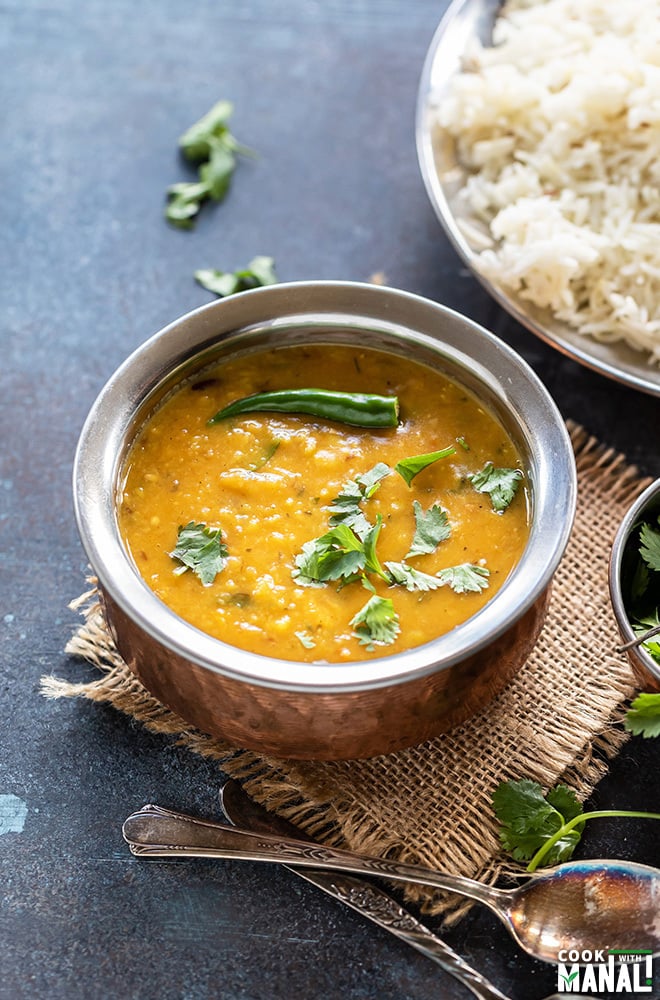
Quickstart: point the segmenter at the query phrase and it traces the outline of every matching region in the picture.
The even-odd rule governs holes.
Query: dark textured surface
[[[274,254],[280,279],[325,278],[363,279],[384,270],[389,283],[443,301],[490,327],[524,354],[563,410],[656,477],[660,472],[657,432],[660,403],[590,373],[520,330],[464,271],[440,230],[424,194],[414,151],[414,107],[421,62],[445,3],[428,0],[267,0],[127,3],[12,0],[0,12],[4,94],[0,172],[5,180],[0,275],[3,311],[1,508],[2,536],[0,795],[15,794],[29,806],[23,831],[0,835],[0,998],[161,998],[165,1000],[324,998],[331,1000],[435,1000],[469,995],[431,963],[285,872],[258,865],[142,862],[130,858],[118,833],[126,813],[148,801],[216,816],[218,770],[106,709],[80,702],[48,703],[37,691],[43,672],[88,679],[90,670],[61,652],[77,621],[66,604],[82,590],[86,564],[71,514],[70,467],[82,419],[106,378],[132,349],[166,322],[210,298],[191,278],[196,267],[241,267],[256,253]],[[235,134],[260,155],[241,164],[226,203],[205,209],[193,234],[172,230],[161,218],[166,185],[191,175],[175,152],[179,133],[221,96],[235,100]],[[556,989],[556,971],[520,955],[491,916],[476,909],[447,939],[516,999],[533,1000]],[[658,809],[659,741],[631,741],[593,798],[601,806]],[[583,853],[659,862],[658,831],[651,822],[602,821],[587,834]]]

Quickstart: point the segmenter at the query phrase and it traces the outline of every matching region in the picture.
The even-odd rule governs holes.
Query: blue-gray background
[[[657,477],[659,401],[618,386],[564,358],[515,325],[464,270],[440,229],[422,189],[414,147],[414,104],[423,58],[446,1],[419,0],[245,0],[237,2],[10,0],[0,10],[2,90],[0,293],[2,303],[0,625],[2,636],[0,794],[15,794],[29,805],[24,830],[0,835],[0,998],[160,998],[164,1000],[314,1000],[432,1000],[468,996],[432,964],[285,872],[252,864],[144,864],[129,858],[118,831],[130,809],[149,800],[190,811],[217,814],[218,770],[109,710],[81,702],[49,703],[37,693],[42,673],[89,679],[92,669],[64,657],[63,648],[78,621],[66,604],[83,589],[87,563],[77,538],[70,501],[70,465],[81,423],[102,383],[133,348],[170,320],[212,298],[191,277],[200,266],[234,270],[256,254],[274,255],[280,280],[319,278],[364,279],[383,271],[389,283],[434,298],[480,321],[516,347],[540,374],[563,411]],[[259,157],[241,162],[226,202],[205,208],[193,233],[170,229],[161,217],[166,185],[193,176],[177,155],[177,136],[220,97],[235,101],[234,131]],[[556,989],[556,972],[521,955],[489,914],[475,910],[447,939],[516,998],[532,1000]],[[631,808],[658,808],[658,744],[634,739],[623,752],[593,802]],[[589,832],[583,851],[658,863],[658,835],[652,824],[611,822]]]

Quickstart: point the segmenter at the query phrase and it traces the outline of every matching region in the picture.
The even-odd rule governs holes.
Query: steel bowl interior
[[[611,601],[617,623],[624,645],[633,642],[636,636],[631,624],[626,606],[627,602],[623,581],[626,574],[626,562],[628,543],[635,526],[642,520],[652,520],[660,517],[660,479],[656,479],[640,495],[631,506],[624,517],[617,531],[611,550],[609,565],[609,586]],[[630,660],[642,684],[660,692],[660,666],[640,644],[629,649]]]

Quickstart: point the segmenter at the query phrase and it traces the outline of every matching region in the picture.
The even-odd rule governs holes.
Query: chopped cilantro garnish
[[[519,469],[497,468],[489,460],[482,470],[470,477],[470,481],[478,492],[489,494],[494,511],[500,512],[506,509],[512,501],[518,488],[519,483],[524,476]]]
[[[330,502],[329,531],[304,544],[294,561],[293,577],[299,585],[320,587],[332,581],[338,582],[338,589],[360,582],[372,592],[372,597],[351,622],[361,643],[370,644],[392,644],[399,631],[399,620],[390,598],[381,598],[376,592],[370,576],[378,577],[392,587],[404,587],[409,591],[426,592],[449,586],[456,594],[479,593],[488,587],[490,572],[484,565],[467,563],[448,567],[433,575],[419,571],[407,564],[406,559],[435,552],[439,544],[452,534],[447,512],[436,502],[426,511],[418,500],[413,501],[415,529],[410,548],[403,561],[389,561],[382,565],[377,554],[377,545],[384,522],[380,513],[372,524],[364,513],[363,506],[381,486],[381,482],[392,470],[384,463],[379,463],[370,470],[344,483],[339,495]],[[430,464],[453,453],[456,449],[452,446],[441,451],[413,457],[398,464],[395,468],[409,485],[417,474]]]
[[[181,564],[173,571],[179,575],[191,568],[205,587],[212,584],[216,576],[225,566],[228,555],[227,546],[222,542],[221,529],[208,527],[204,524],[190,521],[187,525],[180,527],[175,549],[169,555]]]
[[[490,571],[484,566],[469,563],[465,563],[441,570],[437,575],[441,585],[448,585],[455,593],[478,592],[488,588]]]
[[[428,591],[440,588],[443,584],[437,576],[425,573],[408,566],[405,562],[394,562],[389,561],[384,564],[394,584],[405,586],[408,591]]]
[[[363,543],[347,525],[339,524],[321,536],[303,545],[302,551],[295,559],[296,569],[293,575],[297,582],[304,585],[313,585],[352,576],[362,570],[367,562]]]
[[[330,502],[334,513],[330,516],[329,523],[332,526],[343,524],[351,528],[360,538],[364,538],[370,529],[371,524],[359,506],[362,501],[371,498],[379,487],[381,480],[392,471],[386,463],[377,463],[371,470],[364,474],[358,476],[343,485],[341,493]]]
[[[295,559],[296,569],[293,574],[297,582],[308,586],[335,580],[351,581],[363,571],[373,572],[385,579],[388,579],[376,555],[376,545],[382,526],[382,519],[379,515],[375,524],[370,526],[362,540],[346,523],[336,525],[323,535],[303,545],[302,551]]]
[[[354,628],[360,643],[370,649],[377,645],[388,645],[393,643],[400,631],[399,620],[391,599],[374,594],[357,614],[352,618],[350,623]]]
[[[411,547],[406,557],[410,557],[434,552],[440,542],[447,539],[451,534],[451,526],[449,525],[447,513],[443,508],[435,504],[425,513],[419,501],[414,500],[413,505],[416,527]]]
[[[212,269],[201,269],[194,272],[194,276],[198,283],[208,290],[221,297],[225,297],[238,292],[277,283],[277,279],[274,269],[274,261],[272,257],[264,256],[256,256],[250,262],[246,268],[230,272]]]
[[[199,164],[198,181],[173,184],[168,189],[168,203],[164,212],[168,221],[181,228],[191,228],[203,202],[208,198],[219,202],[225,197],[235,169],[237,154],[250,154],[249,150],[239,144],[229,129],[228,122],[234,106],[228,101],[220,101],[182,135],[178,144],[186,159]]]
[[[305,631],[296,631],[294,634],[305,648],[308,649],[314,648],[316,644],[313,638]]]
[[[403,478],[409,487],[414,478],[421,472],[429,466],[437,461],[455,453],[455,447],[452,445],[444,449],[433,452],[410,457],[402,460],[395,465],[395,471]]]

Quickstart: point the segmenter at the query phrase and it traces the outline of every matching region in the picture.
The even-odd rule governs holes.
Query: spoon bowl
[[[561,951],[620,953],[643,950],[660,954],[660,870],[631,862],[602,860],[570,862],[533,876],[515,889],[498,889],[467,878],[441,873],[419,866],[354,853],[299,840],[245,830],[172,812],[149,804],[127,818],[121,831],[134,856],[186,857],[208,857],[271,862],[294,866],[349,872],[423,884],[461,894],[489,907],[500,919],[523,951],[546,962],[559,963]]]

